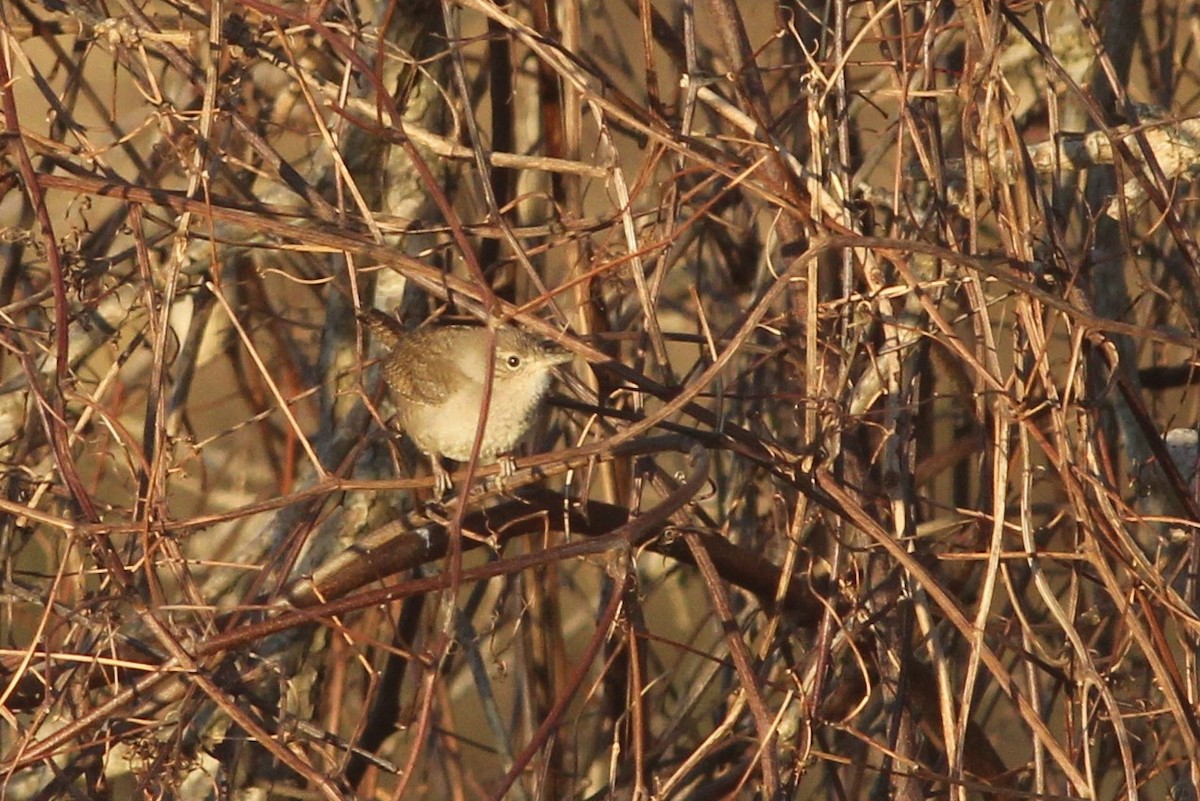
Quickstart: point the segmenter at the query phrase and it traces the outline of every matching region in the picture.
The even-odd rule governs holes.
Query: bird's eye
[[[521,364],[521,358],[515,355],[509,355],[506,360],[506,363],[509,368],[514,369],[518,368]]]

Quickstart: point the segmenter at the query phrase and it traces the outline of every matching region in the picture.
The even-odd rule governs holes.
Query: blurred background
[[[1197,369],[1200,266],[1191,178],[1200,148],[1200,8],[1190,2],[847,2],[489,0],[48,2],[7,0],[0,7],[0,556],[0,796],[8,798],[884,799],[1197,797]],[[466,320],[523,326],[576,352],[509,480],[497,487],[495,465],[459,466],[454,497],[434,505],[430,467],[394,429],[376,365],[385,352],[361,320],[374,310],[408,326]]]

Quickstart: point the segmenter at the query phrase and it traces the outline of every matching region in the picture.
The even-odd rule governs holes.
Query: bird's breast
[[[442,403],[435,405],[407,403],[401,411],[401,425],[423,451],[444,456],[457,461],[468,461],[479,423],[483,393],[481,384],[469,383],[454,392]],[[486,427],[480,452],[480,460],[491,462],[498,455],[513,449],[529,427],[546,385],[534,386],[527,381],[514,383],[494,380],[488,411]]]

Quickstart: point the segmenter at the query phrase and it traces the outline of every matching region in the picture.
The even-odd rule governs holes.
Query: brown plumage
[[[401,334],[380,320],[368,319],[368,326],[390,351],[382,363],[382,374],[397,409],[398,423],[420,449],[436,459],[441,456],[465,462],[470,456],[483,406],[487,371],[493,374],[485,431],[479,454],[480,462],[490,462],[514,448],[533,423],[551,382],[554,368],[573,358],[568,351],[513,328],[499,328],[492,334],[485,328],[461,326],[431,327]]]

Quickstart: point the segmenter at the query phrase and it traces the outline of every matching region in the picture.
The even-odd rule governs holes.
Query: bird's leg
[[[496,483],[497,489],[502,493],[505,489],[505,481],[515,475],[517,471],[517,466],[514,458],[510,455],[505,454],[499,457],[498,461],[499,471],[496,477]]]
[[[439,456],[435,454],[430,454],[435,482],[434,489],[435,499],[440,502],[446,497],[453,487],[453,482],[449,472],[445,468],[442,464]]]

